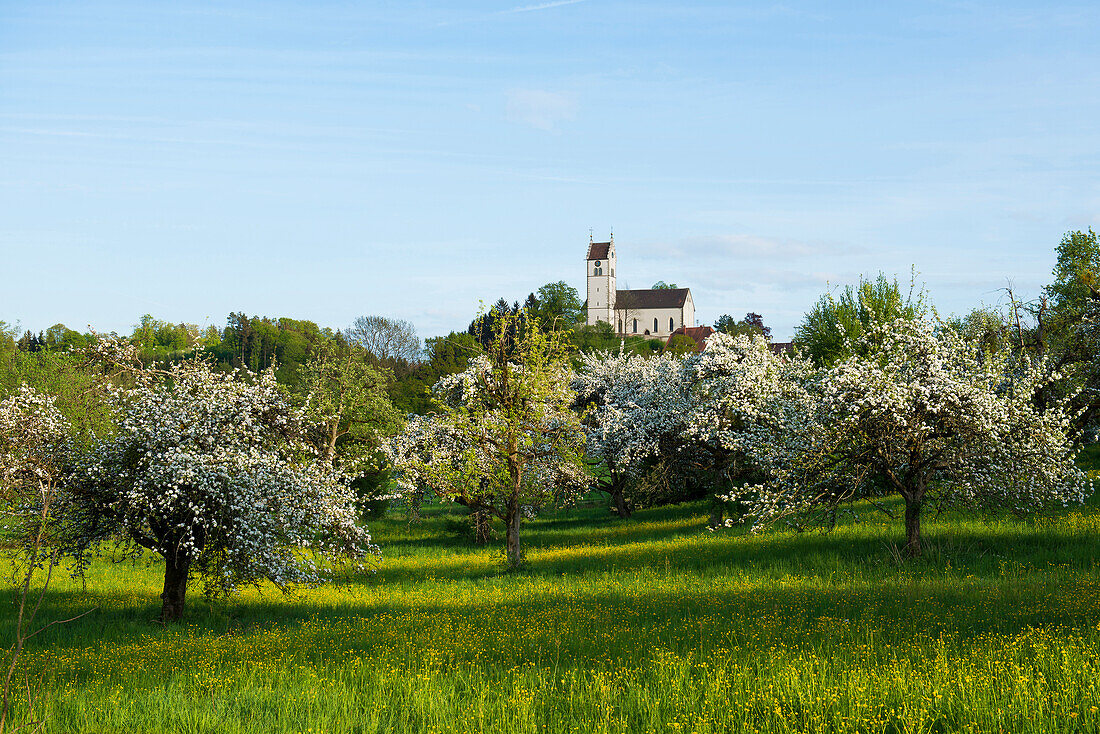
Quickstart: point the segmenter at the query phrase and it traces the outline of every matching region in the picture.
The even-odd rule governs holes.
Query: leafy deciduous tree
[[[577,414],[571,410],[573,395],[569,388],[571,373],[562,332],[543,332],[533,319],[525,319],[522,313],[499,313],[494,316],[493,337],[485,354],[475,358],[464,372],[443,378],[434,388],[441,407],[437,419],[442,427],[436,434],[450,436],[451,448],[425,452],[418,437],[409,432],[397,438],[391,449],[402,485],[411,493],[429,487],[474,509],[490,513],[503,521],[506,529],[506,553],[509,567],[518,567],[523,561],[519,535],[524,512],[551,501],[566,501],[587,482],[583,467],[583,434]]]
[[[1056,280],[1045,289],[1045,296],[1049,301],[1049,310],[1039,307],[1038,342],[1041,350],[1058,368],[1071,368],[1074,373],[1074,382],[1079,391],[1077,401],[1082,408],[1081,425],[1090,427],[1095,434],[1100,432],[1100,335],[1096,326],[1100,300],[1100,235],[1090,229],[1067,233],[1057,248],[1057,261],[1053,274]]]
[[[823,295],[795,330],[794,342],[802,354],[819,366],[829,366],[849,356],[852,348],[869,349],[875,346],[863,338],[877,332],[875,327],[901,318],[912,319],[924,318],[927,309],[923,292],[915,293],[912,283],[908,294],[904,293],[896,279],[892,280],[881,274],[873,281],[861,278],[857,286],[848,286],[835,298],[831,292]]]
[[[759,334],[770,340],[772,335],[770,327],[765,326],[761,315],[750,311],[741,321],[737,321],[727,313],[720,316],[715,323],[715,330],[734,336]]]
[[[367,352],[362,347],[332,341],[319,344],[312,359],[301,367],[299,390],[303,393],[308,417],[315,428],[310,434],[315,437],[314,443],[322,457],[352,479],[361,514],[365,517],[387,500],[379,490],[386,484],[389,472],[382,450],[383,438],[401,429],[401,418],[389,399],[388,388],[391,378],[387,369],[374,367]]]
[[[697,351],[698,345],[693,338],[685,334],[677,334],[669,338],[664,352],[674,356],[683,356]]]
[[[375,453],[380,444],[380,437],[399,428],[400,420],[388,398],[387,387],[390,378],[386,371],[377,369],[368,362],[366,350],[361,347],[331,343],[320,344],[313,358],[301,368],[299,388],[304,393],[308,414],[319,430],[318,450],[327,462],[336,463],[339,444],[339,465],[346,471],[357,471],[368,456]]]
[[[563,281],[559,281],[541,286],[535,295],[534,311],[544,330],[555,328],[571,328],[583,319],[583,305],[577,290]]]

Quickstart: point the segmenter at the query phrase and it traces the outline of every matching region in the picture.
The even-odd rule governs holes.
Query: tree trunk
[[[162,601],[161,622],[177,621],[183,616],[190,563],[190,558],[183,553],[175,553],[165,557],[166,565],[164,587],[161,597]]]
[[[723,502],[712,498],[709,518],[708,527],[713,528],[718,528],[724,525],[725,510],[725,506]]]
[[[506,523],[506,547],[507,559],[509,567],[514,569],[520,567],[523,562],[523,557],[520,545],[520,539],[519,534],[522,515],[517,502],[509,510],[505,519]]]
[[[611,484],[610,493],[614,508],[619,517],[623,519],[629,519],[633,511],[625,499],[622,485],[618,481]]]
[[[471,522],[473,526],[475,542],[478,545],[485,545],[490,541],[492,533],[491,515],[484,509],[477,508],[472,510],[471,515]]]
[[[922,553],[920,533],[920,519],[922,507],[922,501],[918,499],[912,499],[906,497],[905,523],[906,529],[906,555],[911,558],[919,557]]]
[[[325,460],[327,464],[331,465],[333,464],[339,428],[339,418],[338,416],[331,419],[333,423],[330,430],[328,439],[325,450]]]

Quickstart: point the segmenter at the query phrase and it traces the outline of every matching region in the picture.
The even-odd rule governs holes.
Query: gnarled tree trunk
[[[519,534],[522,517],[520,506],[520,501],[523,473],[523,467],[518,458],[518,436],[514,434],[509,436],[509,454],[507,463],[511,482],[511,489],[505,514],[506,534],[506,551],[508,566],[512,569],[519,568],[523,562],[523,555],[521,550]],[[505,364],[505,376],[509,371]]]
[[[914,470],[903,476],[899,476],[889,468],[884,468],[885,477],[903,498],[905,503],[905,524],[906,534],[905,555],[910,558],[921,557],[922,549],[920,533],[921,525],[921,514],[929,480],[929,473],[918,470]]]
[[[523,516],[517,503],[513,503],[505,516],[506,530],[506,551],[509,568],[517,568],[522,565],[523,557],[520,542],[520,524]]]
[[[182,616],[184,610],[187,585],[191,560],[188,555],[177,551],[169,555],[165,555],[166,566],[163,592],[161,596],[162,601],[161,622],[178,621]]]
[[[623,487],[621,482],[612,482],[610,489],[610,494],[614,509],[620,518],[627,519],[631,517],[632,513],[632,509],[624,497]]]
[[[911,558],[919,557],[922,553],[920,533],[920,525],[922,506],[922,499],[907,497],[905,513],[906,541],[906,555]]]

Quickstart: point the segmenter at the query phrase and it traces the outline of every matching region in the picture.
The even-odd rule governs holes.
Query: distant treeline
[[[378,316],[361,317],[346,329],[323,327],[309,320],[230,313],[224,327],[162,321],[149,314],[142,315],[128,336],[146,362],[168,362],[199,356],[226,370],[242,368],[258,372],[274,366],[277,380],[293,392],[299,388],[302,365],[307,364],[323,343],[363,345],[370,361],[390,375],[390,396],[396,408],[406,413],[425,413],[430,409],[429,390],[441,377],[464,370],[470,358],[480,352],[482,343],[492,338],[493,316],[525,310],[527,317],[537,319],[544,329],[570,331],[570,342],[576,352],[620,349],[643,355],[659,354],[668,348],[665,340],[635,336],[619,338],[609,324],[585,325],[584,304],[576,289],[561,281],[544,285],[521,302],[500,298],[488,311],[474,314],[467,330],[427,339],[421,344],[411,323]],[[60,322],[37,334],[0,322],[0,388],[9,383],[17,384],[31,364],[57,363],[97,339],[96,332],[79,332]],[[718,327],[731,332],[753,327],[768,333],[759,316],[751,313],[739,322],[726,315],[719,320]],[[671,346],[676,352],[694,348],[694,341],[683,336]],[[34,359],[17,358],[15,354],[40,355]]]
[[[169,362],[196,357],[207,359],[220,369],[229,370],[243,368],[256,372],[274,367],[277,380],[294,393],[299,387],[302,369],[325,343],[345,344],[357,341],[352,329],[342,330],[319,326],[312,321],[280,317],[249,316],[242,312],[229,313],[225,328],[210,326],[204,329],[192,324],[161,321],[148,314],[142,316],[129,336],[146,362]],[[442,376],[463,370],[478,348],[473,337],[465,333],[453,333],[429,339],[412,354],[392,355],[364,352],[366,360],[390,376],[389,393],[396,408],[407,413],[424,413],[430,408],[428,389]],[[27,377],[33,373],[55,373],[79,362],[78,351],[93,342],[99,335],[93,332],[81,333],[59,324],[37,334],[26,332],[17,338],[15,329],[0,321],[0,392],[25,380],[32,384],[38,381]],[[399,328],[404,322],[375,317],[379,328]]]

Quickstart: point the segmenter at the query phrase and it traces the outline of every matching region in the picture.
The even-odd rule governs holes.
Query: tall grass
[[[42,677],[49,731],[116,732],[729,732],[1068,732],[1100,729],[1100,512],[1087,506],[1040,519],[929,517],[927,558],[911,563],[894,560],[902,528],[890,521],[843,525],[831,534],[782,532],[750,537],[739,531],[708,533],[704,505],[641,511],[633,521],[614,520],[602,506],[546,515],[526,527],[528,567],[506,574],[497,548],[475,548],[448,532],[448,513],[436,507],[420,525],[395,515],[371,526],[386,555],[378,575],[347,577],[340,584],[287,597],[270,588],[250,589],[235,598],[210,602],[195,594],[183,625],[155,626],[161,567],[154,563],[101,561],[91,568],[86,585],[59,583],[43,617],[67,615],[98,605],[89,617],[39,636],[27,657],[28,672]]]

